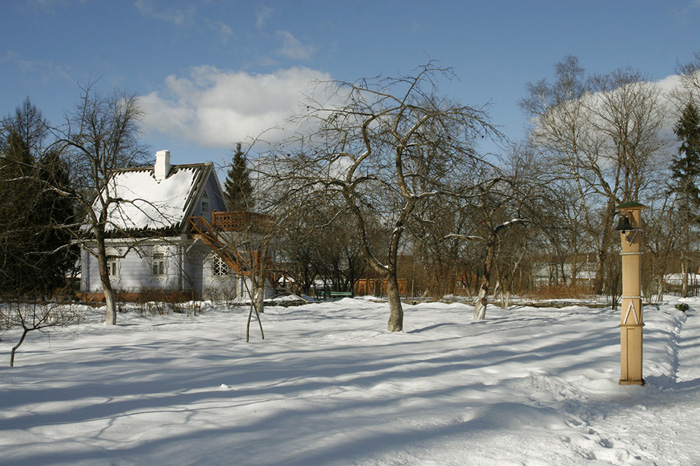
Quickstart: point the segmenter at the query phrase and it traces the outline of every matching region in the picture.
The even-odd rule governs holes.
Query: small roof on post
[[[629,201],[624,203],[617,206],[618,209],[624,210],[628,210],[643,209],[647,208],[646,206],[642,204],[635,201]]]
[[[620,231],[624,234],[627,231],[640,230],[641,225],[640,215],[641,217],[641,211],[647,208],[646,206],[635,201],[628,201],[617,206],[621,214],[620,222],[615,228],[616,231]],[[636,226],[631,223],[631,220],[635,222]]]

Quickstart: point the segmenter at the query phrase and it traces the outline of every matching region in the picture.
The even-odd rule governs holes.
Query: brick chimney
[[[170,159],[170,150],[162,150],[156,152],[156,160],[154,170],[155,177],[157,181],[161,181],[167,178],[171,168]]]

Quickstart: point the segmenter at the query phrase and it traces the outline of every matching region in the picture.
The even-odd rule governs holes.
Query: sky
[[[674,74],[678,64],[689,63],[700,49],[700,0],[479,1],[353,0],[339,1],[111,0],[3,0],[0,18],[0,116],[8,116],[28,96],[53,125],[59,125],[79,101],[80,87],[89,84],[103,96],[118,90],[137,95],[143,112],[142,139],[151,152],[168,148],[174,164],[212,161],[218,164],[229,163],[237,141],[246,144],[255,138],[279,141],[290,128],[287,118],[304,107],[304,97],[313,93],[313,80],[356,81],[364,77],[409,75],[430,60],[453,71],[456,79],[439,81],[439,94],[463,104],[485,109],[492,121],[510,141],[519,141],[526,136],[527,117],[517,104],[526,95],[526,85],[552,76],[553,66],[568,55],[576,56],[588,74],[603,74],[628,66],[645,74],[653,82]]]

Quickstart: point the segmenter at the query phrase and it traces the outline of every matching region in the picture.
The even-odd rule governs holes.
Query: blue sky
[[[568,55],[576,55],[588,73],[607,73],[625,65],[641,71],[653,82],[674,74],[677,64],[692,61],[694,52],[700,52],[700,0],[513,1],[354,1],[104,0],[4,0],[0,17],[0,116],[10,115],[27,95],[51,123],[58,124],[79,99],[79,85],[96,80],[96,88],[105,95],[116,87],[141,96],[145,112],[143,141],[154,151],[170,148],[174,164],[204,161],[227,162],[236,142],[259,135],[267,126],[284,126],[284,119],[301,102],[312,78],[353,81],[366,76],[407,74],[430,59],[452,68],[459,79],[440,83],[441,93],[464,104],[487,108],[493,122],[513,141],[523,138],[526,118],[518,107],[527,83],[551,76],[553,65]]]

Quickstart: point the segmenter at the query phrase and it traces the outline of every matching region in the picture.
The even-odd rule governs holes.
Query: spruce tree
[[[52,289],[64,286],[66,273],[74,268],[78,255],[77,247],[70,245],[72,237],[76,232],[76,221],[72,199],[62,194],[71,185],[67,167],[56,151],[47,151],[38,162],[37,174],[40,190],[37,196],[35,210],[40,217],[36,218],[38,255],[41,260],[44,279],[44,287]]]
[[[23,295],[32,291],[35,287],[37,269],[31,258],[36,248],[33,235],[36,230],[32,217],[35,195],[38,190],[34,180],[34,162],[28,146],[18,132],[11,129],[6,137],[0,152],[0,289],[4,294]]]
[[[682,207],[689,213],[694,212],[700,205],[700,189],[697,184],[700,174],[700,113],[695,104],[691,102],[686,105],[679,120],[674,128],[674,132],[681,143],[678,150],[678,156],[673,159],[671,167],[672,177],[674,181],[672,190],[680,196]]]
[[[58,152],[43,150],[48,125],[37,108],[27,98],[13,115],[3,119],[0,134],[0,292],[11,297],[26,296],[45,296],[66,283],[65,274],[76,262],[75,248],[70,247],[72,233],[71,226],[75,222],[72,200],[60,193],[69,186],[68,171]]]
[[[224,192],[229,210],[233,211],[244,210],[252,210],[254,206],[253,188],[247,166],[246,156],[241,149],[241,144],[238,142],[231,165],[227,173],[227,177],[224,184]]]
[[[678,196],[678,212],[682,230],[681,259],[682,271],[682,294],[685,298],[688,294],[688,277],[690,266],[690,258],[687,254],[691,247],[694,227],[698,224],[699,219],[698,212],[700,205],[700,190],[697,183],[700,175],[700,113],[693,103],[689,102],[684,109],[674,129],[677,138],[681,143],[678,150],[678,156],[673,159],[671,168],[673,183],[671,190]]]

